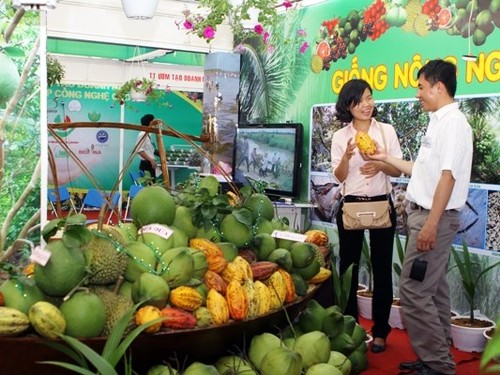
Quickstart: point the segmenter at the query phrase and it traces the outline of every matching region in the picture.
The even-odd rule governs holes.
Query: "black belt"
[[[383,201],[388,200],[389,196],[384,194],[384,195],[375,196],[371,197],[363,196],[358,196],[348,195],[343,198],[347,202],[358,202]]]
[[[425,210],[429,210],[415,203],[416,202],[409,201],[409,206],[411,210],[420,210],[418,211]],[[448,210],[444,210],[447,211],[452,211],[450,212],[459,211],[455,209],[452,209]]]

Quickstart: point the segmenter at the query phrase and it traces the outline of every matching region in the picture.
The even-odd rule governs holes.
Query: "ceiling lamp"
[[[159,0],[140,0],[142,1],[134,0],[121,0],[122,6],[124,11],[127,18],[137,20],[147,20],[152,19],[158,6]]]
[[[55,9],[57,4],[58,0],[12,0],[12,4],[14,8],[21,8],[25,10],[40,10]]]

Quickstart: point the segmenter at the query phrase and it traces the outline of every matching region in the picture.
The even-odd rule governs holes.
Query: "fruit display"
[[[344,59],[350,54],[354,54],[357,48],[368,39],[374,42],[391,29],[398,28],[405,32],[410,32],[422,37],[432,32],[441,31],[453,36],[471,37],[473,43],[477,46],[483,45],[490,34],[494,31],[495,27],[500,27],[500,0],[470,2],[466,0],[374,0],[365,10],[351,10],[347,16],[341,16],[331,15],[321,23],[316,40],[317,46],[311,58],[311,70],[315,73],[330,69],[331,65],[340,59]]]
[[[316,229],[301,233],[289,228],[287,222],[275,216],[275,207],[266,195],[244,190],[231,194],[221,193],[219,183],[208,176],[195,178],[174,194],[159,186],[146,186],[138,193],[131,207],[132,222],[117,224],[86,224],[86,215],[76,214],[50,221],[43,229],[42,234],[46,243],[47,259],[29,265],[30,272],[15,275],[0,286],[4,304],[0,313],[0,332],[1,336],[34,337],[56,340],[63,335],[83,340],[110,336],[117,324],[134,306],[138,307],[124,332],[128,334],[136,327],[160,318],[160,323],[149,326],[141,335],[146,336],[162,335],[179,331],[180,333],[256,321],[283,311],[293,305],[295,317],[299,312],[297,303],[306,298],[324,281],[331,276],[329,239],[327,233]]]

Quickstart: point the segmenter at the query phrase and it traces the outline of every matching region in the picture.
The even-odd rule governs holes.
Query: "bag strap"
[[[385,134],[382,124],[381,124],[376,120],[374,120],[377,126],[379,126],[382,136],[384,147],[384,148],[386,152],[388,151],[387,146]],[[385,181],[386,189],[386,195],[389,195],[389,188],[387,180],[387,176]],[[342,194],[343,198],[345,195],[345,183],[343,183]]]

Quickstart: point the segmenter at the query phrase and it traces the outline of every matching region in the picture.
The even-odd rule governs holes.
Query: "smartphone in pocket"
[[[414,280],[421,282],[424,280],[427,268],[427,261],[419,258],[416,258],[413,262],[410,272],[410,273],[409,277]]]

